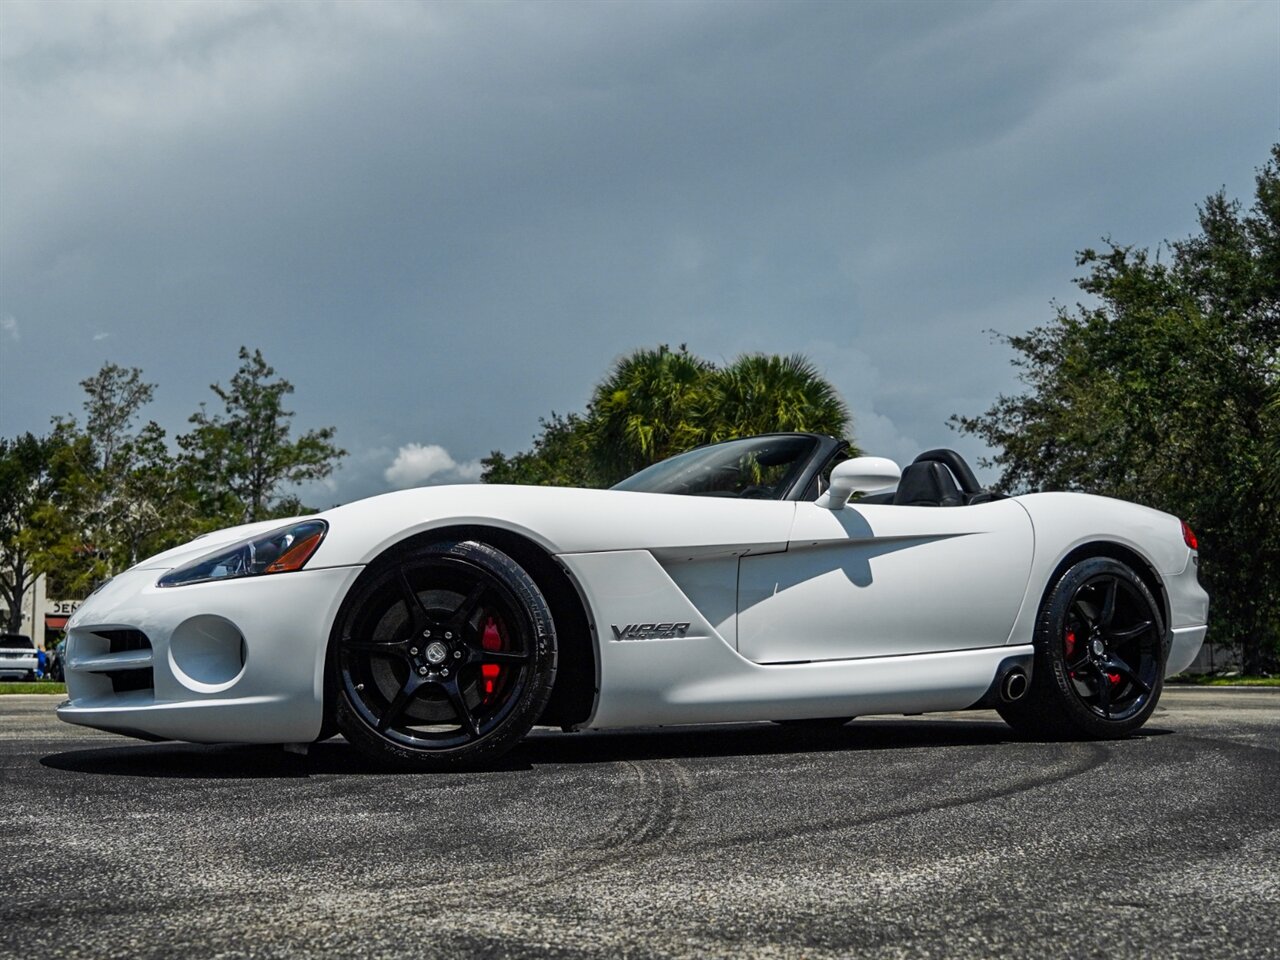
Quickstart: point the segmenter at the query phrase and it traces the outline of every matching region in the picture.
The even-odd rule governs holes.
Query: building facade
[[[47,593],[47,581],[45,575],[39,575],[24,596],[21,603],[22,623],[20,633],[33,639],[37,647],[48,650],[53,648],[62,637],[68,619],[82,601],[78,599],[60,599],[50,598]],[[4,609],[2,622],[7,622],[8,611]]]

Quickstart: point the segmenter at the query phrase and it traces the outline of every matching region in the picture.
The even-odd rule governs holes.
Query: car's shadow
[[[466,771],[467,775],[527,771],[544,766],[672,759],[713,758],[979,746],[1031,744],[998,720],[915,720],[905,719],[862,719],[837,728],[790,727],[764,723],[708,725],[569,734],[537,730],[499,761]],[[46,755],[40,762],[51,769],[99,775],[189,779],[286,779],[325,775],[414,775],[374,765],[341,738],[310,745],[305,755],[286,751],[278,746],[240,745],[204,745],[174,742],[81,749]],[[1161,736],[1173,731],[1145,727],[1133,740]]]

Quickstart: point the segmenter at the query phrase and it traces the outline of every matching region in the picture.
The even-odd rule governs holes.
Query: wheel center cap
[[[426,659],[433,665],[437,665],[444,662],[448,655],[448,649],[444,643],[438,641],[434,641],[426,647],[425,654]]]
[[[1091,647],[1093,654],[1100,657],[1105,653],[1105,642],[1101,639],[1094,639],[1092,642]],[[427,653],[430,657],[430,652]]]

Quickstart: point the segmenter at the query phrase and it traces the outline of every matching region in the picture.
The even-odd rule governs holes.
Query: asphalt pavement
[[[1140,735],[1124,742],[1057,744],[1018,741],[992,712],[863,719],[824,733],[759,724],[568,734],[537,732],[496,771],[409,776],[371,770],[341,738],[314,747],[305,758],[272,748],[142,743],[61,724],[54,716],[55,697],[0,696],[0,957],[607,957],[1079,957],[1280,957],[1280,690],[1173,689]]]

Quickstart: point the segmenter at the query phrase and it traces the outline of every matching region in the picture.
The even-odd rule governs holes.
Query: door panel
[[[1006,643],[1024,596],[1032,558],[1032,528],[1025,510],[1011,499],[964,507],[918,507],[852,504],[836,512],[808,503],[799,503],[787,552],[741,558],[738,598],[738,647],[744,657],[761,664],[900,655],[989,647]]]

